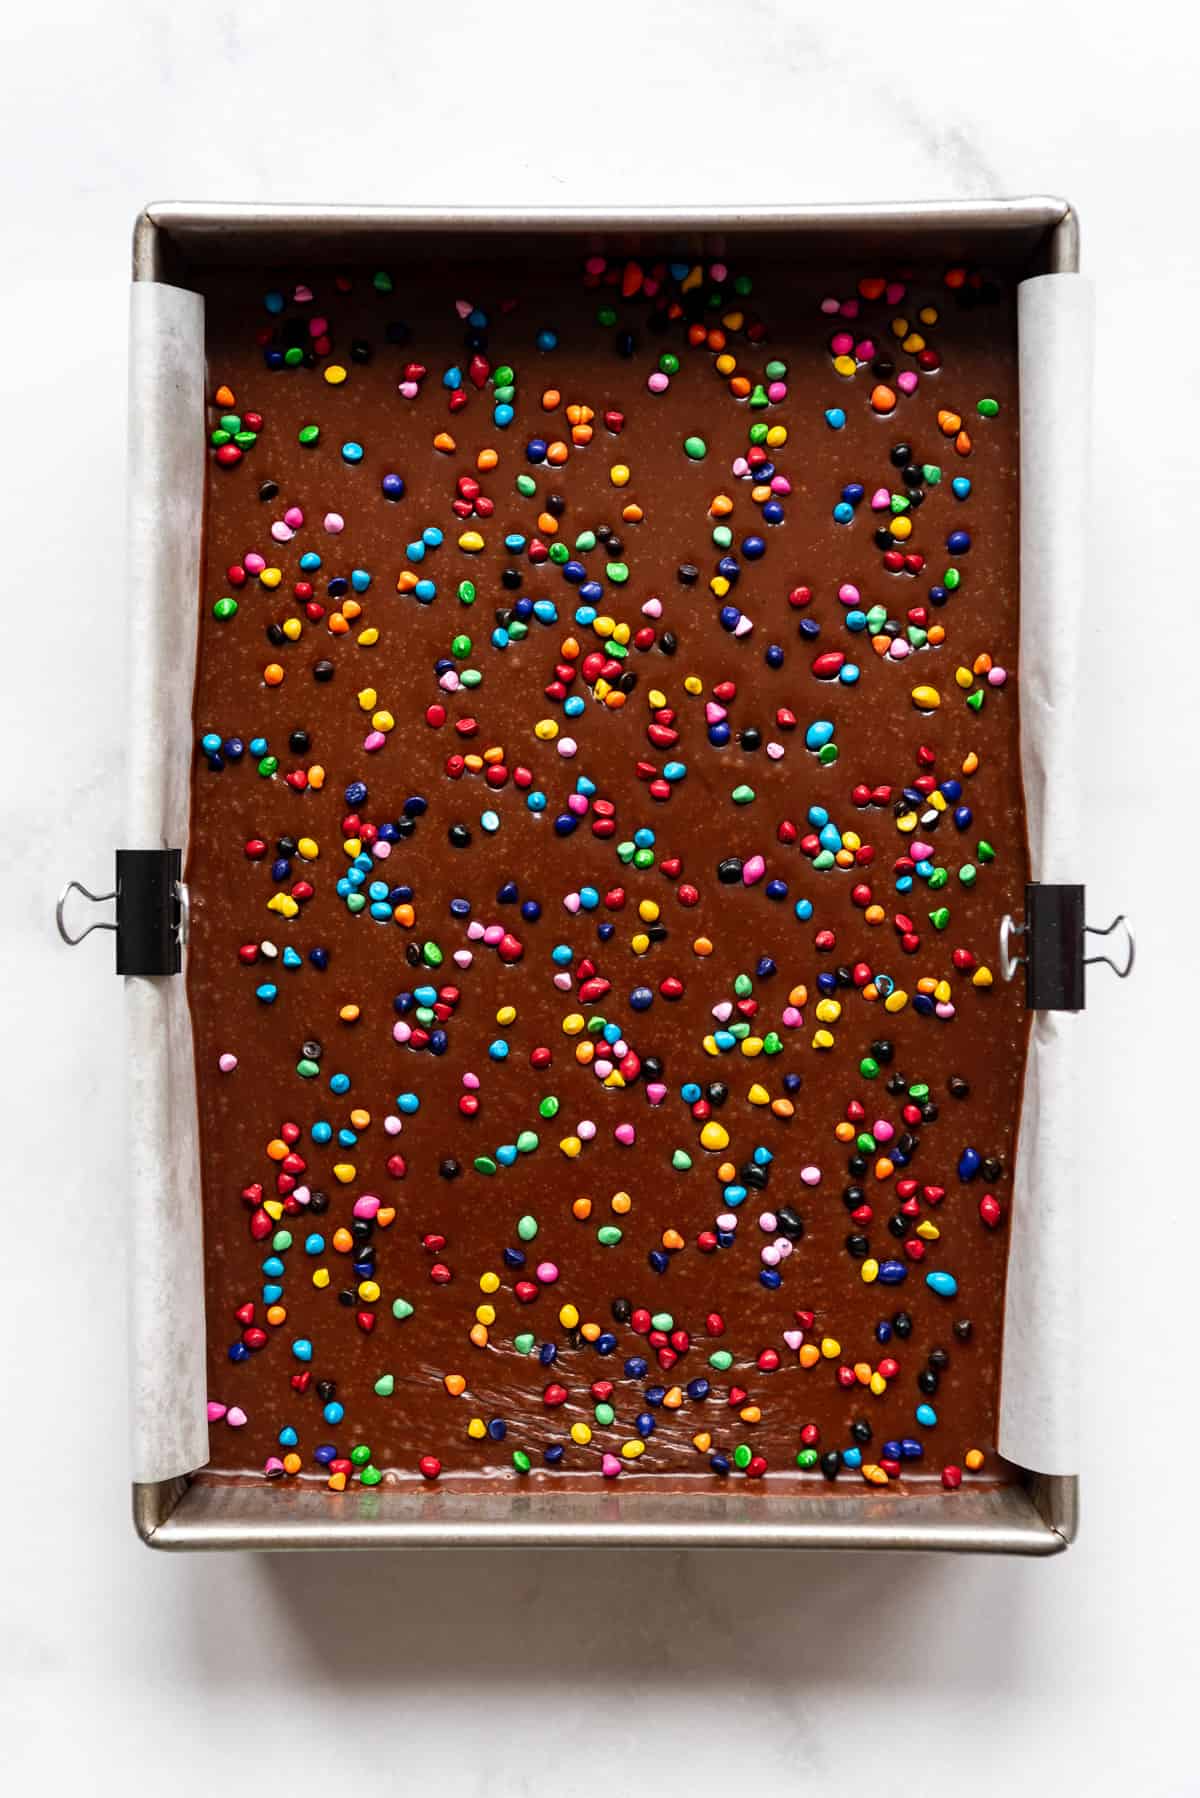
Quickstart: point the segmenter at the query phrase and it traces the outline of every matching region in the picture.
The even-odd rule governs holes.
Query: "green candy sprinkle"
[[[614,308],[605,305],[597,310],[597,322],[603,326],[610,327],[617,323],[617,314]]]
[[[704,439],[698,436],[689,436],[684,440],[683,449],[689,459],[697,461],[703,460],[707,454],[707,445]]]
[[[958,870],[958,879],[963,886],[970,887],[974,885],[977,877],[977,870],[973,863],[966,863]]]
[[[810,1469],[816,1466],[819,1458],[817,1450],[809,1448],[799,1450],[795,1458],[795,1463],[798,1468],[805,1469]]]
[[[393,290],[393,279],[387,271],[377,271],[372,278],[372,283],[375,291],[384,294],[390,294]]]
[[[515,484],[518,492],[524,497],[532,497],[536,492],[536,481],[529,475],[522,473],[516,477]]]
[[[680,365],[679,359],[673,352],[665,352],[660,356],[658,366],[660,371],[670,376],[675,374],[679,371]]]
[[[238,605],[236,600],[228,595],[219,599],[213,606],[213,615],[216,619],[224,621],[235,616],[238,610]]]
[[[451,650],[456,659],[462,659],[470,655],[473,646],[471,637],[460,633],[452,639]]]
[[[674,1328],[674,1318],[672,1314],[664,1312],[652,1314],[651,1323],[653,1329],[669,1332]]]
[[[490,1156],[482,1155],[475,1158],[473,1164],[475,1171],[483,1175],[491,1176],[497,1172],[497,1162]]]
[[[992,397],[983,397],[977,403],[977,409],[980,415],[988,418],[992,418],[998,415],[1000,408],[999,403]]]
[[[516,375],[511,365],[501,364],[493,371],[492,380],[498,386],[510,386],[515,383]]]
[[[942,476],[942,470],[939,465],[925,464],[922,468],[922,475],[926,484],[933,485],[940,483]]]
[[[392,1304],[392,1313],[395,1319],[402,1322],[414,1314],[414,1306],[408,1301],[402,1297],[397,1297]]]
[[[276,1252],[283,1252],[291,1248],[293,1241],[292,1233],[285,1229],[281,1229],[272,1235],[272,1249]]]
[[[692,1166],[692,1158],[685,1150],[677,1149],[672,1152],[671,1162],[672,1168],[676,1171],[689,1171]]]
[[[836,762],[839,756],[839,749],[836,743],[831,742],[822,746],[817,755],[818,764],[829,766]]]
[[[629,567],[623,562],[610,562],[606,564],[605,571],[607,579],[615,584],[624,584],[629,578]]]
[[[605,1427],[611,1425],[615,1419],[615,1410],[608,1402],[600,1402],[594,1407],[594,1418],[597,1423]]]
[[[734,804],[743,805],[753,802],[756,796],[754,789],[747,784],[739,784],[733,791],[731,796]]]
[[[733,542],[733,534],[729,527],[721,525],[713,528],[711,535],[714,545],[723,550],[729,549]]]
[[[966,700],[967,706],[977,712],[982,709],[985,698],[985,689],[979,689],[967,695]]]
[[[519,1474],[528,1474],[531,1470],[531,1461],[529,1455],[523,1450],[518,1449],[514,1453],[512,1458],[514,1467]]]
[[[257,771],[262,778],[270,778],[278,771],[278,758],[273,755],[267,755],[259,761]]]
[[[594,531],[588,529],[580,532],[575,539],[575,550],[585,553],[589,552],[596,547],[597,539]]]
[[[539,1139],[536,1133],[531,1130],[524,1130],[519,1133],[516,1140],[516,1146],[519,1153],[526,1154],[533,1152],[539,1146]]]
[[[476,586],[473,581],[465,579],[458,584],[457,597],[462,604],[469,606],[474,604],[477,594]]]
[[[603,1246],[610,1247],[617,1246],[622,1239],[622,1232],[618,1226],[607,1224],[600,1227],[597,1232],[597,1239]]]
[[[939,907],[928,914],[930,922],[936,930],[941,931],[945,929],[950,921],[950,910],[945,907]]]
[[[385,1373],[375,1381],[373,1389],[377,1396],[388,1397],[393,1395],[395,1388],[395,1379],[391,1373]]]
[[[752,1458],[752,1451],[748,1445],[740,1444],[735,1447],[732,1458],[734,1464],[740,1471],[748,1467]]]
[[[356,1445],[352,1450],[349,1458],[355,1466],[362,1467],[368,1464],[371,1458],[371,1452],[368,1445]]]
[[[296,1065],[296,1071],[302,1078],[309,1079],[316,1078],[320,1071],[318,1063],[309,1058],[301,1058]]]
[[[550,547],[549,559],[557,565],[561,565],[570,560],[570,552],[566,544],[557,539]]]
[[[726,1372],[733,1364],[733,1355],[729,1350],[717,1349],[709,1357],[709,1364],[715,1371]]]
[[[539,1102],[538,1110],[541,1117],[548,1120],[553,1119],[559,1112],[559,1100],[553,1095],[548,1095]]]
[[[873,1079],[878,1076],[880,1069],[879,1063],[872,1056],[866,1056],[859,1062],[859,1071],[861,1076],[868,1079]]]
[[[303,362],[304,350],[297,346],[292,346],[284,352],[284,364],[289,367],[297,367]]]
[[[309,424],[301,427],[298,433],[298,442],[305,447],[313,446],[319,441],[320,433],[320,427],[315,424]]]
[[[927,885],[928,889],[935,891],[945,887],[949,877],[946,868],[935,868],[928,878]]]
[[[768,432],[768,426],[763,422],[757,422],[750,426],[748,432],[749,442],[754,446],[759,447],[765,444]]]
[[[943,577],[943,585],[950,591],[956,590],[961,582],[961,572],[954,567],[947,569]]]
[[[995,851],[992,845],[986,840],[980,840],[977,847],[978,858],[981,862],[990,863],[995,859]]]
[[[363,1486],[372,1487],[379,1484],[382,1479],[382,1472],[372,1465],[368,1465],[361,1470],[360,1481]]]
[[[530,1214],[525,1214],[518,1220],[516,1228],[519,1239],[525,1242],[530,1242],[536,1238],[539,1228],[537,1220]]]
[[[534,1351],[536,1338],[531,1332],[521,1332],[514,1337],[513,1347],[519,1354],[527,1356]]]

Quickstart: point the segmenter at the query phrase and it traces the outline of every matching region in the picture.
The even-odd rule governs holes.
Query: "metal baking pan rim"
[[[873,1499],[867,1495],[744,1498],[735,1494],[671,1495],[496,1494],[468,1496],[426,1487],[332,1496],[321,1487],[270,1488],[186,1479],[133,1486],[134,1526],[143,1543],[163,1552],[216,1551],[240,1548],[268,1551],[343,1548],[443,1548],[854,1549],[992,1553],[1043,1557],[1062,1552],[1075,1537],[1077,1484],[1075,1477],[1029,1477],[1026,1483],[975,1491]]]
[[[331,1514],[328,1494],[314,1492],[315,1504],[282,1515],[277,1488],[224,1488],[190,1477],[131,1486],[134,1527],[143,1543],[162,1551],[416,1547],[829,1548],[991,1553],[1044,1557],[1062,1552],[1078,1533],[1079,1479],[1075,1476],[1025,1473],[1020,1484],[988,1491],[903,1499],[904,1511],[889,1517],[864,1494],[825,1499],[766,1500],[773,1510],[756,1518],[719,1493],[698,1508],[690,1498],[639,1496],[640,1503],[572,1500],[569,1519],[557,1499],[554,1510],[498,1494],[487,1514],[456,1513],[452,1503],[423,1493],[370,1495],[377,1503]],[[1039,243],[1046,272],[1075,272],[1079,266],[1079,220],[1070,202],[1051,195],[987,200],[753,208],[461,209],[152,202],[138,215],[133,232],[133,280],[164,278],[164,241],[202,234],[229,236],[343,231],[514,232],[766,232],[909,231],[917,236],[957,230],[1026,238],[1031,249]],[[645,1516],[647,1500],[658,1514]]]
[[[248,237],[282,239],[292,232],[320,236],[354,232],[368,236],[393,231],[419,231],[439,236],[465,232],[487,236],[521,231],[539,235],[655,233],[745,235],[801,232],[817,237],[846,233],[932,236],[949,231],[1023,241],[1031,254],[1038,250],[1048,272],[1070,272],[1078,268],[1078,221],[1071,204],[1059,196],[1041,195],[996,199],[801,205],[792,207],[458,208],[184,202],[149,202],[135,222],[133,238],[134,280],[162,280],[166,245],[228,243]]]

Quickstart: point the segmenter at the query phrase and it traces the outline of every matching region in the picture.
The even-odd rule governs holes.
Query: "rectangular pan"
[[[1058,1554],[1075,1538],[1078,1503],[1078,1477],[1026,1473],[1019,1485],[916,1497],[884,1493],[783,1497],[742,1485],[726,1493],[680,1494],[605,1490],[595,1493],[455,1492],[447,1488],[350,1490],[333,1501],[325,1490],[210,1481],[199,1469],[185,1478],[132,1486],[134,1523],[143,1542],[163,1550],[296,1549],[415,1547],[867,1548],[1036,1555]],[[822,255],[889,247],[951,258],[980,255],[1030,274],[1074,272],[1078,267],[1078,224],[1070,205],[1058,198],[1036,197],[985,201],[755,209],[489,210],[163,203],[149,205],[135,222],[132,278],[187,286],[196,270],[250,264],[267,248],[277,261],[336,247],[350,256],[400,240],[411,254],[448,237],[501,242],[515,255],[550,236],[635,251],[646,241],[684,253],[724,253],[733,241],[750,251],[772,247]]]

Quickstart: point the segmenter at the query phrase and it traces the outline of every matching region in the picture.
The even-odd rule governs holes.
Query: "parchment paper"
[[[204,491],[204,307],[200,296],[168,285],[135,282],[130,297],[128,643],[129,764],[123,848],[187,847],[197,592]],[[208,1460],[202,1229],[196,1101],[191,1031],[182,976],[126,979],[127,1102],[131,1151],[129,1206],[132,1224],[132,1478],[147,1483],[182,1476]]]
[[[1021,713],[1021,747],[1033,879],[1074,883],[1087,878],[1079,858],[1076,708],[1079,636],[1086,574],[1084,560],[1092,379],[1093,295],[1090,281],[1077,274],[1051,274],[1026,280],[1019,288],[1021,614],[1018,683]],[[1078,1316],[1075,1158],[1072,1147],[1078,1102],[1074,1072],[1078,1032],[1087,1026],[1080,1014],[1036,1013],[1032,1026],[1014,1176],[998,1446],[1007,1458],[1038,1473],[1071,1474],[1078,1469]]]
[[[133,284],[130,348],[130,773],[125,847],[187,846],[197,591],[204,491],[204,311],[201,297],[163,284]],[[1021,444],[1021,616],[1019,678],[1022,753],[1033,878],[1079,881],[1074,719],[1091,399],[1092,289],[1078,274],[1030,278],[1019,289]],[[129,1116],[132,1143],[134,1479],[150,1481],[181,1476],[207,1461],[203,1263],[195,1077],[183,979],[127,980]],[[1083,1020],[1067,1014],[1040,1014],[1032,1027],[1015,1167],[998,1445],[1007,1458],[1038,1473],[1071,1473],[1077,1469],[1077,1307],[1072,1136],[1076,1114],[1073,1037]]]

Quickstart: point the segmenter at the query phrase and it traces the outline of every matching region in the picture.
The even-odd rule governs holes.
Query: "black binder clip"
[[[1020,965],[1025,968],[1026,1004],[1029,1010],[1079,1011],[1085,1008],[1085,967],[1104,962],[1123,980],[1133,971],[1136,941],[1123,913],[1105,927],[1091,927],[1085,920],[1085,887],[1081,884],[1027,883],[1025,899],[1025,918],[1019,922],[1007,913],[1000,924],[1000,965],[1004,980],[1011,981]],[[1086,956],[1086,936],[1108,937],[1122,929],[1126,948],[1123,966],[1106,953]],[[1025,937],[1025,954],[1015,955],[1011,941],[1017,935]]]
[[[56,923],[61,938],[74,947],[95,930],[113,931],[116,937],[116,971],[117,975],[156,976],[180,973],[183,947],[187,940],[189,919],[188,892],[182,880],[182,853],[179,849],[116,850],[114,887],[112,892],[98,896],[75,880],[66,882],[56,905]],[[66,904],[72,891],[96,905],[114,901],[114,921],[99,919],[77,934],[71,934],[66,923]]]

